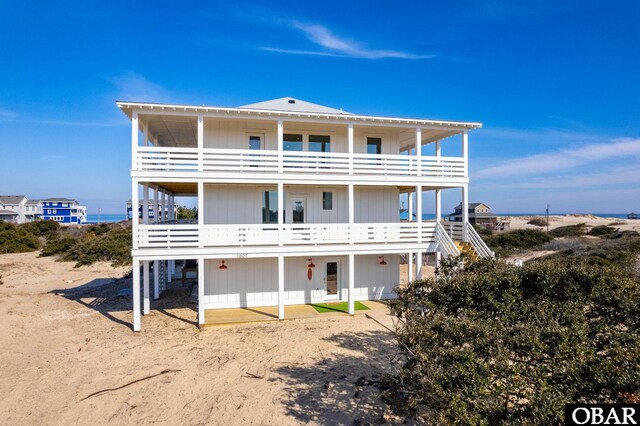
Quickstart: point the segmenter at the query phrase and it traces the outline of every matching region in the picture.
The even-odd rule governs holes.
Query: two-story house
[[[1,220],[17,224],[25,223],[27,220],[25,212],[25,206],[28,201],[27,197],[23,195],[2,195],[0,198],[0,220]]]
[[[399,284],[399,254],[409,254],[409,278],[422,276],[422,254],[459,255],[454,239],[468,241],[483,256],[491,253],[468,223],[468,131],[481,127],[481,123],[359,115],[288,97],[235,108],[225,107],[116,102],[132,123],[132,212],[153,199],[162,201],[158,216],[151,220],[147,209],[142,209],[142,220],[132,220],[133,244],[133,329],[141,328],[141,314],[151,311],[149,263],[154,262],[153,298],[157,298],[175,259],[198,260],[198,323],[205,324],[205,310],[266,306],[277,306],[280,320],[286,317],[286,306],[329,301],[347,301],[349,313],[354,314],[354,301],[395,298],[394,288]],[[446,230],[441,226],[441,192],[460,191],[463,210],[462,222]],[[196,197],[199,215],[193,223],[172,223],[176,196]],[[435,209],[434,221],[421,220],[425,194]],[[409,194],[408,220],[399,220],[400,194]],[[442,144],[448,144],[458,155],[442,156]]]
[[[42,218],[45,220],[53,220],[63,224],[80,224],[86,222],[86,206],[80,205],[77,200],[65,198],[48,198],[42,200]]]

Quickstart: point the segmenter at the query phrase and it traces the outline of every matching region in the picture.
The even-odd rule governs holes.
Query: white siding
[[[355,222],[360,223],[380,223],[399,222],[399,211],[400,205],[398,188],[378,187],[371,188],[361,187],[357,187],[354,194],[355,202]]]
[[[399,154],[400,138],[400,132],[392,129],[370,128],[366,128],[354,126],[354,153],[366,153],[366,145],[368,137],[382,138],[381,147],[382,154]]]

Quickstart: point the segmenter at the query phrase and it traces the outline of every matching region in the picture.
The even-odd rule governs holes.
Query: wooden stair
[[[479,257],[478,253],[476,251],[471,244],[472,243],[461,241],[455,241],[454,239],[454,243],[460,252],[462,256],[473,260],[477,260]]]

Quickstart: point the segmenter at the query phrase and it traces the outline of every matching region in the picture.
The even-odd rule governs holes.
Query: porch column
[[[417,170],[417,174],[418,176],[422,176],[422,165],[421,161],[422,153],[422,147],[421,128],[417,128],[416,131],[416,150]]]
[[[149,213],[148,209],[149,205],[149,184],[144,184],[143,187],[143,201],[141,209],[142,211],[142,221],[145,225],[149,223]],[[137,210],[135,213],[137,218],[138,213]],[[132,210],[132,216],[134,212]]]
[[[198,171],[204,171],[204,122],[203,115],[199,114],[197,117],[197,139],[198,161]]]
[[[422,235],[421,231],[422,225],[422,185],[417,185],[416,190],[416,210],[418,229],[418,244],[421,248],[422,242]],[[416,254],[416,279],[421,281],[422,277],[422,247]]]
[[[138,181],[134,179],[132,182],[132,249],[138,249],[138,235],[139,219],[137,214],[138,210],[139,202],[139,186]]]
[[[132,160],[132,170],[138,170],[138,156],[139,134],[139,126],[138,111],[133,109],[131,118],[132,126]]]
[[[353,315],[355,310],[354,301],[354,291],[355,269],[355,257],[354,253],[349,253],[348,257],[349,261],[348,274],[348,314]]]
[[[162,195],[161,204],[161,221],[166,221],[167,219],[166,200],[166,194],[165,190],[162,190],[161,195]]]
[[[407,252],[408,264],[408,282],[412,282],[414,280],[413,267],[413,254],[414,253],[410,252],[408,254]]]
[[[160,200],[160,195],[161,189],[156,184],[155,189],[155,218],[154,222],[157,223],[161,221],[161,214],[160,207],[161,209]]]
[[[134,256],[133,263],[133,268],[132,272],[133,278],[133,293],[132,297],[133,301],[133,331],[140,331],[141,327],[140,297],[140,262]]]
[[[413,192],[409,192],[408,195],[408,221],[413,221]]]
[[[441,221],[441,189],[435,189],[435,207],[436,221],[439,222]],[[437,164],[441,162],[441,142],[439,139],[435,144],[435,152]]]
[[[349,244],[352,245],[354,244],[354,218],[355,220],[354,213],[354,187],[353,183],[348,183],[348,210],[349,232]]]
[[[277,123],[277,140],[278,162],[278,173],[283,173],[283,153],[284,149],[283,132],[283,121],[281,118]]]
[[[348,163],[349,171],[349,175],[354,175],[353,166],[354,143],[354,133],[353,124],[349,122],[348,127],[348,152],[349,156]]]
[[[278,319],[281,320],[285,318],[284,297],[284,256],[279,254],[278,259]]]
[[[198,209],[197,213],[198,225],[198,247],[203,249],[204,245],[203,231],[204,225],[204,199],[205,195],[204,190],[204,185],[203,181],[198,181]]]
[[[462,214],[463,236],[463,241],[467,241],[466,225],[468,222],[468,185],[464,184],[462,188]]]
[[[198,322],[199,326],[205,324],[205,312],[204,305],[205,289],[204,291],[205,283],[205,260],[202,256],[197,259],[198,267]]]
[[[283,246],[284,240],[284,186],[283,182],[278,182],[277,187],[277,203],[278,225],[278,233],[277,237],[279,246]]]
[[[149,261],[143,261],[143,293],[144,291],[143,314],[150,314],[149,288],[150,274]]]
[[[465,178],[468,178],[468,131],[465,131],[462,135],[462,156],[464,160],[464,174]]]
[[[156,277],[159,277],[159,268],[160,262],[164,262],[164,260],[160,261],[155,261],[154,268],[154,286],[153,299],[157,301],[160,297],[160,280],[163,277],[160,277],[160,279],[156,279]],[[158,272],[156,274],[155,269],[158,268]]]

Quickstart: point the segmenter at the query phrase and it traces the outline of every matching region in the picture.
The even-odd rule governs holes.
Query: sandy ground
[[[0,424],[127,424],[136,423],[191,424],[352,424],[356,421],[373,422],[390,416],[373,383],[380,374],[391,370],[391,359],[396,351],[390,332],[364,315],[332,317],[207,328],[201,331],[195,326],[196,312],[188,302],[190,288],[171,288],[143,319],[141,333],[131,332],[131,296],[117,296],[121,289],[130,288],[130,279],[117,279],[129,271],[123,268],[115,269],[106,263],[75,269],[71,263],[56,262],[50,258],[38,258],[36,253],[0,255],[0,273],[4,282],[0,287]],[[392,326],[392,318],[384,311],[371,311],[373,316],[387,326]]]
[[[634,230],[640,232],[640,220],[631,220],[615,218],[602,218],[590,215],[564,215],[560,216],[549,216],[549,229],[553,229],[559,227],[584,223],[589,227],[604,225],[609,226],[623,230]],[[528,224],[526,223],[534,217],[542,217],[540,216],[511,216],[507,217],[502,217],[502,220],[510,222],[510,230],[523,229],[535,229],[546,230],[546,228]]]

